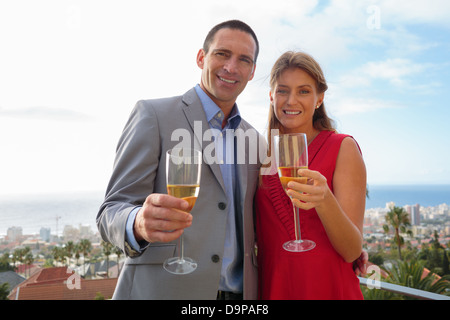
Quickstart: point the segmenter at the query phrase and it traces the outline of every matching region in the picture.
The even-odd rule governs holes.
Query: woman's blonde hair
[[[288,51],[279,57],[272,69],[270,77],[270,86],[272,93],[274,90],[278,79],[285,70],[299,68],[305,71],[315,80],[318,93],[324,93],[328,88],[322,69],[315,59],[311,56],[302,52],[298,52]],[[315,110],[313,118],[313,124],[314,128],[321,131],[326,130],[336,131],[333,120],[329,118],[326,112],[323,101],[319,108]],[[273,103],[270,104],[268,123],[268,141],[271,142],[271,129],[279,129],[280,133],[283,133],[282,126],[275,115]]]

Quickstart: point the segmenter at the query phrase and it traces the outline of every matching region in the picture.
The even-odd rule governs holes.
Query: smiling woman
[[[279,129],[281,133],[296,132],[300,132],[309,133],[310,136],[316,136],[319,130],[335,130],[333,121],[328,117],[323,100],[325,91],[329,89],[321,68],[310,55],[300,52],[294,52],[288,51],[279,58],[273,67],[271,80],[269,120],[269,127]],[[288,122],[282,125],[282,119]],[[282,106],[279,109],[274,106],[276,105]],[[313,121],[307,121],[312,117]],[[267,140],[270,141],[270,135]]]
[[[270,175],[261,174],[261,181],[255,197],[255,206],[258,246],[258,263],[260,275],[260,299],[362,299],[357,278],[352,269],[351,263],[361,255],[362,247],[362,228],[364,213],[366,178],[365,165],[358,146],[352,136],[336,133],[334,129],[323,128],[322,122],[313,116],[325,107],[323,103],[327,86],[319,64],[310,56],[301,52],[286,52],[276,61],[271,73],[270,110],[271,116],[276,118],[277,128],[283,133],[305,133],[308,141],[308,160],[305,164],[296,162],[293,166],[300,177],[308,179],[308,183],[288,182],[286,191],[278,174]],[[310,251],[287,255],[281,245],[293,237],[293,228],[298,238],[311,240],[317,245],[312,248],[309,244],[306,249]],[[292,217],[292,206],[297,207],[295,218]],[[308,240],[299,240],[293,243],[304,245]],[[301,222],[299,227],[292,228],[295,220]],[[269,126],[268,131],[275,128]]]

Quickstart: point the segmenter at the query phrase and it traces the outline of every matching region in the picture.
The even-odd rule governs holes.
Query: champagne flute
[[[275,147],[275,154],[280,181],[285,191],[287,191],[287,185],[289,181],[293,181],[305,184],[307,183],[307,177],[301,177],[298,173],[298,169],[308,169],[308,148],[306,134],[302,133],[297,133],[295,134],[283,134],[274,137]],[[316,244],[311,240],[301,239],[300,219],[299,210],[294,204],[293,206],[295,229],[295,240],[291,240],[283,244],[283,248],[288,251],[295,252],[302,252],[310,250],[314,248]]]
[[[202,154],[200,151],[188,148],[177,148],[166,151],[166,170],[167,188],[168,194],[188,201],[190,205],[187,212],[190,212],[194,206],[198,195],[200,186],[201,166]],[[175,274],[187,274],[193,272],[197,267],[197,263],[194,259],[184,256],[184,250],[183,233],[179,239],[179,246],[178,248],[179,256],[170,258],[165,261],[163,265],[164,269],[169,272]]]

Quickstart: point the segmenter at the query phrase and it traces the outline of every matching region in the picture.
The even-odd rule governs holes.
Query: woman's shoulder
[[[345,149],[349,148],[353,149],[354,148],[360,150],[358,143],[355,138],[351,135],[343,133],[339,133],[335,131],[333,131],[329,133],[329,139],[328,137],[329,142],[339,144],[340,148],[345,148]]]

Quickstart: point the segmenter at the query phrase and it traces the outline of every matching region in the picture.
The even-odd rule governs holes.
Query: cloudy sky
[[[241,113],[264,134],[268,109],[268,78],[272,64],[285,50],[303,50],[313,55],[322,65],[330,87],[325,99],[330,114],[337,122],[339,131],[353,135],[360,144],[367,166],[369,184],[450,184],[450,144],[448,139],[450,88],[450,0],[416,0],[330,1],[299,0],[193,1],[104,0],[86,1],[64,0],[17,0],[0,2],[0,194],[104,190],[111,172],[116,144],[130,112],[137,100],[182,94],[199,82],[200,73],[194,59],[211,26],[228,19],[240,19],[251,25],[259,37],[261,49],[255,77],[238,100]]]

